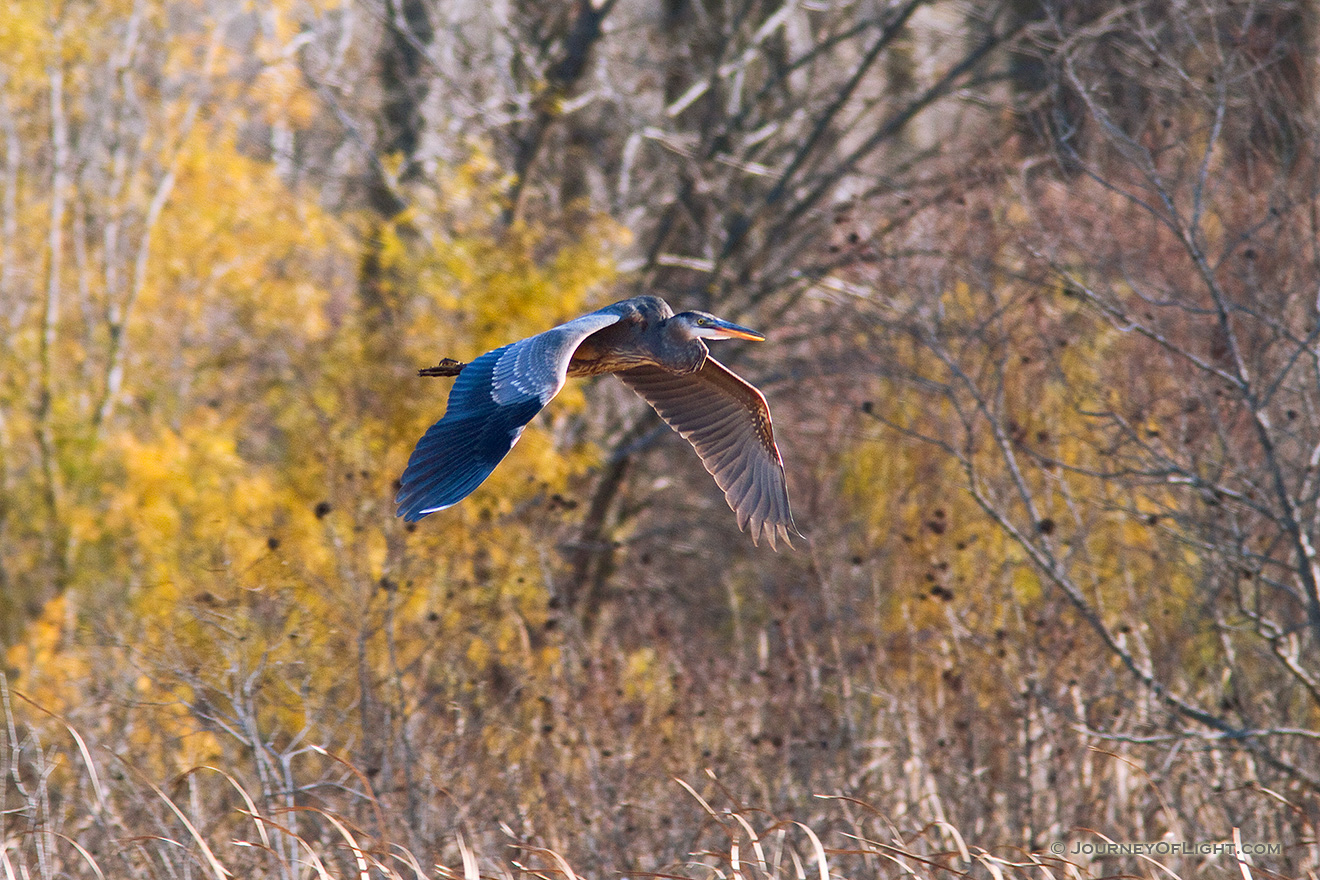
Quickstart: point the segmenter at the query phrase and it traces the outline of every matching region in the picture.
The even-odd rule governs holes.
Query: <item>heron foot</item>
[[[466,365],[465,363],[447,357],[442,359],[434,366],[420,369],[417,374],[422,377],[450,377],[459,375]]]

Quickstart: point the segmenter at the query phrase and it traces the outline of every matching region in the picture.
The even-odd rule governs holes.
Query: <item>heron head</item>
[[[688,311],[673,316],[670,321],[676,323],[689,338],[716,339],[743,339],[753,341],[765,341],[764,335],[748,328],[701,311]]]

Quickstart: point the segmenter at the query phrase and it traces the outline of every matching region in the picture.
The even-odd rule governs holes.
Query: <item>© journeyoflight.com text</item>
[[[1149,842],[1075,841],[1070,849],[1061,841],[1049,845],[1050,852],[1055,855],[1113,856],[1118,855],[1157,855],[1161,856],[1178,855],[1228,855],[1234,857],[1257,855],[1281,855],[1282,843],[1246,843],[1236,844],[1232,841],[1153,841]]]

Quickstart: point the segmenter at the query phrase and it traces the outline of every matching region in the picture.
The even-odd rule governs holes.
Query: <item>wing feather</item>
[[[710,356],[699,371],[687,374],[672,373],[646,365],[617,373],[622,381],[649,403],[669,425],[690,442],[723,492],[731,509],[735,512],[740,529],[748,529],[754,543],[765,536],[774,548],[778,537],[791,544],[790,535],[801,536],[792,520],[782,460],[774,440],[768,406],[758,390]]]
[[[565,381],[569,362],[578,346],[589,335],[620,320],[621,316],[605,309],[480,356],[462,369],[450,392],[445,417],[431,426],[418,442],[403,473],[396,499],[399,515],[411,522],[457,503],[477,488],[489,475],[517,441],[528,422],[559,392]]]

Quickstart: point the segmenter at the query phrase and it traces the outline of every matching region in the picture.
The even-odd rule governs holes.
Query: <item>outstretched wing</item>
[[[620,320],[620,315],[602,310],[485,354],[463,367],[451,390],[444,418],[430,427],[412,452],[397,495],[398,515],[411,522],[459,502],[479,486],[513,447],[527,424],[562,388],[573,352],[587,336]]]
[[[777,536],[791,544],[790,534],[801,537],[794,523],[790,509],[782,460],[774,440],[769,410],[762,393],[713,358],[707,357],[702,368],[694,373],[679,374],[646,365],[617,373],[624,383],[648,402],[670,426],[692,444],[706,468],[714,477],[736,515],[740,529],[748,527],[754,543],[766,536],[774,549]]]

